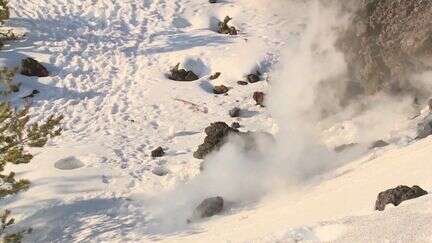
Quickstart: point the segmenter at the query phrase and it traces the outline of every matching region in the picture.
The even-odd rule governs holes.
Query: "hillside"
[[[414,140],[413,129],[427,114],[419,112],[427,103],[413,106],[411,93],[395,97],[379,94],[342,108],[336,100],[341,86],[332,85],[348,69],[343,55],[335,46],[337,29],[344,27],[350,16],[338,15],[332,6],[323,6],[317,1],[287,0],[222,0],[215,4],[198,0],[97,0],[14,0],[10,2],[11,17],[5,25],[27,36],[22,40],[7,44],[0,52],[0,66],[17,67],[25,56],[37,59],[51,72],[49,77],[39,78],[16,75],[23,87],[11,97],[13,103],[20,103],[23,97],[35,89],[39,91],[31,100],[32,120],[39,121],[52,114],[63,114],[64,133],[41,149],[31,149],[35,157],[31,164],[14,166],[10,168],[33,183],[29,190],[1,200],[1,206],[13,211],[18,228],[32,227],[33,232],[24,238],[24,242],[363,242],[432,242],[432,225],[431,196],[425,196],[379,212],[373,208],[379,192],[401,185],[418,185],[427,191],[432,191],[432,163],[432,138]],[[205,138],[204,128],[217,121],[240,124],[240,132],[265,132],[274,136],[275,144],[258,137],[259,152],[245,155],[241,149],[245,142],[233,139],[222,149],[203,160],[194,157],[194,153]],[[204,198],[222,195],[226,202],[222,214],[191,223],[187,222],[193,210]],[[168,78],[170,71],[178,62],[182,68],[193,71],[200,79],[192,82],[177,82]],[[234,18],[228,23],[238,29],[238,35],[217,34],[218,23],[226,16]],[[238,83],[258,70],[260,81],[243,85]],[[390,146],[369,149],[370,143],[385,138]],[[259,106],[253,97],[255,92],[264,92],[265,105]],[[229,88],[227,94],[214,94],[214,86],[223,85]],[[166,155],[154,158],[150,153],[161,145]],[[240,117],[231,117],[229,111],[236,107],[241,109]],[[349,148],[337,154],[333,149],[345,145]],[[209,77],[217,72],[222,74],[216,80]]]

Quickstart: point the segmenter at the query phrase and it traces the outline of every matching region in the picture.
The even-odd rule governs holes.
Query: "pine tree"
[[[49,139],[60,135],[62,130],[59,126],[63,116],[49,116],[45,122],[29,124],[30,117],[29,112],[29,107],[16,111],[8,103],[0,103],[0,199],[27,189],[30,187],[30,181],[24,179],[16,180],[14,171],[4,175],[5,166],[9,163],[12,164],[25,164],[30,162],[33,156],[25,150],[28,147],[43,147]],[[28,230],[5,235],[5,229],[14,223],[13,219],[9,219],[10,213],[7,209],[2,217],[0,215],[0,220],[2,224],[2,228],[0,228],[0,234],[3,238],[3,242],[21,242],[24,233],[28,232]]]
[[[50,116],[43,124],[35,123],[29,125],[30,115],[28,114],[29,108],[27,107],[19,111],[14,111],[8,103],[0,103],[0,179],[9,186],[0,188],[0,199],[8,195],[13,194],[28,188],[30,183],[26,180],[15,180],[15,174],[12,172],[7,175],[2,174],[4,168],[8,163],[17,164],[29,163],[33,157],[31,154],[25,151],[25,147],[42,147],[47,143],[48,139],[58,136],[61,134],[62,129],[58,127],[63,117],[61,116],[56,117]]]
[[[0,0],[0,23],[1,23],[5,20],[9,18],[10,15],[9,8],[7,5],[8,4],[8,0]]]
[[[30,181],[23,179],[16,180],[14,172],[5,173],[5,168],[7,164],[25,164],[30,162],[33,157],[30,153],[25,150],[29,147],[41,147],[45,146],[49,139],[60,135],[63,129],[59,128],[63,116],[49,116],[45,122],[29,124],[30,118],[28,106],[18,110],[14,109],[10,104],[0,101],[0,199],[17,193],[26,190],[30,187]],[[11,211],[5,210],[0,216],[0,241],[7,243],[21,243],[25,233],[31,233],[31,229],[18,231],[9,229],[15,224],[15,219],[11,217]],[[19,91],[19,86],[11,83],[18,69],[12,69],[2,68],[0,71],[0,82],[3,86],[0,92],[0,96],[5,96],[11,93]],[[12,30],[6,30],[0,29],[0,50],[5,41],[12,41],[24,37],[15,34]],[[8,4],[8,0],[0,0],[0,28],[4,21],[8,19],[10,14]]]
[[[19,243],[21,242],[23,238],[25,233],[31,233],[32,229],[30,228],[26,230],[22,230],[14,233],[8,234],[7,233],[7,232],[11,226],[15,224],[15,219],[11,217],[11,211],[7,210],[5,210],[0,216],[0,235],[7,235],[3,237],[2,242],[7,243]]]

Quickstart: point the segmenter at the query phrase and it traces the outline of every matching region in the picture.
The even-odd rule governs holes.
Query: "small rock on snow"
[[[151,152],[151,156],[154,158],[157,157],[161,157],[165,155],[165,153],[162,147],[159,147],[157,148]]]

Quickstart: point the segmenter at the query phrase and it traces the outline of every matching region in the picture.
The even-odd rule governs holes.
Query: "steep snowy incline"
[[[34,151],[39,154],[30,166],[19,166],[16,170],[32,181],[33,185],[30,190],[20,195],[20,200],[11,199],[3,202],[2,206],[11,208],[24,225],[37,223],[34,232],[35,241],[64,241],[101,239],[113,241],[136,235],[140,237],[149,231],[139,225],[121,226],[126,221],[146,223],[143,210],[138,206],[139,213],[134,213],[133,205],[122,207],[118,205],[130,204],[121,198],[140,192],[155,193],[185,181],[199,172],[199,160],[192,158],[192,153],[203,138],[202,130],[211,122],[222,120],[228,123],[238,121],[248,130],[272,130],[275,124],[265,109],[256,106],[251,98],[254,91],[265,91],[268,87],[262,82],[244,87],[236,84],[258,66],[266,72],[277,62],[282,46],[293,40],[302,28],[301,13],[282,2],[275,9],[286,9],[290,14],[269,15],[263,10],[267,1],[226,1],[212,6],[207,1],[191,0],[168,1],[160,0],[128,0],[124,1],[104,0],[11,0],[12,15],[8,25],[28,33],[27,38],[8,47],[0,56],[0,63],[9,66],[17,66],[23,57],[30,56],[43,62],[51,73],[51,77],[35,79],[18,75],[17,79],[23,83],[21,95],[37,88],[41,93],[33,99],[33,112],[36,121],[50,114],[64,114],[65,133],[46,149]],[[178,62],[191,68],[203,78],[193,83],[172,82],[164,75]],[[240,35],[235,37],[220,35],[214,31],[218,19],[222,19],[227,15],[234,17],[233,23],[240,31]],[[68,171],[55,168],[56,161],[80,161],[84,167]],[[233,87],[228,96],[214,96],[210,90],[216,83]],[[235,106],[247,110],[247,116],[240,118],[230,118],[227,111]],[[164,158],[154,159],[149,156],[151,150],[159,146],[165,147],[168,153]],[[210,81],[207,77],[214,72],[222,72],[221,79]],[[160,177],[151,172],[156,169],[169,172],[166,176]],[[109,210],[123,209],[118,215],[104,216]],[[94,225],[100,226],[101,231],[87,232]],[[115,221],[119,224],[110,231],[110,221]],[[289,25],[293,31],[280,31]],[[45,224],[61,221],[66,223],[50,225]]]
[[[266,75],[279,60],[281,50],[287,45],[297,45],[305,28],[305,1],[227,0],[212,5],[204,0],[15,0],[11,2],[12,16],[9,25],[28,32],[27,40],[13,44],[0,53],[0,65],[17,66],[23,57],[30,56],[42,61],[52,73],[51,77],[36,79],[18,75],[17,79],[23,82],[22,94],[37,88],[41,93],[34,98],[32,111],[38,120],[50,114],[64,114],[65,133],[44,149],[34,150],[35,160],[28,165],[16,167],[15,172],[34,183],[28,191],[0,202],[2,207],[11,209],[23,228],[31,226],[34,230],[27,242],[147,242],[151,241],[180,242],[313,242],[327,241],[361,242],[365,239],[387,239],[391,241],[427,241],[432,239],[425,231],[431,232],[430,226],[424,224],[432,219],[428,206],[431,200],[430,196],[392,208],[383,213],[374,213],[372,206],[378,192],[400,184],[418,184],[430,191],[432,183],[431,175],[432,139],[427,139],[407,147],[378,150],[325,176],[315,183],[265,198],[257,204],[230,208],[221,215],[196,223],[165,228],[150,209],[150,198],[164,190],[188,181],[198,173],[201,161],[193,158],[192,153],[204,138],[203,129],[213,121],[240,122],[244,130],[276,132],[277,126],[266,109],[255,105],[251,97],[254,91],[268,91],[266,81],[239,87],[236,82],[259,67]],[[178,62],[201,76],[198,81],[189,83],[169,81],[165,75]],[[215,33],[216,22],[227,15],[233,17],[232,24],[241,31],[236,37]],[[232,88],[227,96],[214,96],[212,86],[222,84]],[[247,111],[246,117],[230,118],[227,111],[237,106]],[[150,151],[162,145],[168,154],[162,158],[151,158]],[[219,71],[223,74],[218,80],[209,80],[209,75]],[[166,172],[166,176],[158,176],[153,171]],[[405,238],[393,234],[402,231]],[[74,170],[63,169],[76,165]],[[390,224],[397,219],[399,224]]]
[[[378,193],[401,184],[406,185],[422,185],[426,191],[431,191],[432,179],[429,174],[432,169],[432,163],[428,163],[432,155],[432,138],[428,138],[410,146],[401,148],[393,147],[386,150],[378,150],[335,171],[321,178],[320,182],[288,191],[279,193],[275,196],[267,197],[257,204],[221,215],[201,223],[195,231],[200,233],[183,236],[177,236],[169,237],[170,242],[197,242],[204,238],[208,242],[275,242],[383,242],[429,242],[432,238],[431,234],[432,226],[424,223],[432,220],[430,205],[432,197],[428,196],[403,203],[395,209],[389,204],[384,212],[374,211],[373,207]]]

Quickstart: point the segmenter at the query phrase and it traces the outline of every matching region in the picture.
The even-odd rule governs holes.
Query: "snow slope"
[[[235,84],[258,66],[267,73],[278,62],[284,46],[295,44],[305,25],[303,1],[269,1],[229,0],[213,5],[200,0],[96,0],[15,0],[10,2],[13,12],[8,25],[29,33],[27,39],[6,47],[0,54],[0,64],[17,67],[22,57],[31,56],[43,62],[52,73],[51,77],[35,79],[18,75],[17,80],[23,82],[23,88],[14,100],[35,88],[42,92],[33,101],[35,120],[42,119],[50,114],[65,114],[65,133],[46,148],[33,151],[37,155],[31,164],[17,167],[20,176],[30,179],[33,184],[30,190],[0,202],[3,207],[11,208],[22,227],[31,226],[34,230],[27,242],[146,242],[156,240],[171,242],[287,242],[299,240],[315,242],[324,241],[361,242],[377,241],[422,242],[431,240],[431,227],[425,223],[431,220],[428,196],[382,213],[373,213],[372,206],[378,192],[400,184],[418,184],[431,191],[430,163],[432,140],[427,139],[407,147],[393,147],[386,152],[377,151],[345,166],[304,187],[281,192],[263,199],[255,204],[234,208],[223,214],[202,222],[173,229],[162,229],[144,200],[136,200],[136,194],[156,195],[161,191],[186,182],[199,173],[200,161],[193,158],[192,153],[203,139],[203,129],[211,122],[222,120],[228,123],[239,121],[246,130],[276,132],[277,126],[266,109],[255,106],[251,97],[254,91],[268,91],[266,81],[243,87]],[[203,78],[193,83],[172,82],[164,76],[177,62],[192,69]],[[233,24],[240,29],[240,35],[235,37],[219,35],[213,31],[217,19],[221,19],[227,15],[234,17]],[[215,96],[210,92],[215,83],[233,87],[228,96]],[[236,119],[228,117],[228,110],[235,106],[248,110],[247,116]],[[167,149],[167,156],[155,160],[149,156],[151,150],[161,145]],[[209,81],[208,76],[215,72],[223,72],[220,79]],[[151,172],[155,170],[169,171],[166,176],[160,177]],[[85,166],[70,170],[58,169],[74,165]]]

